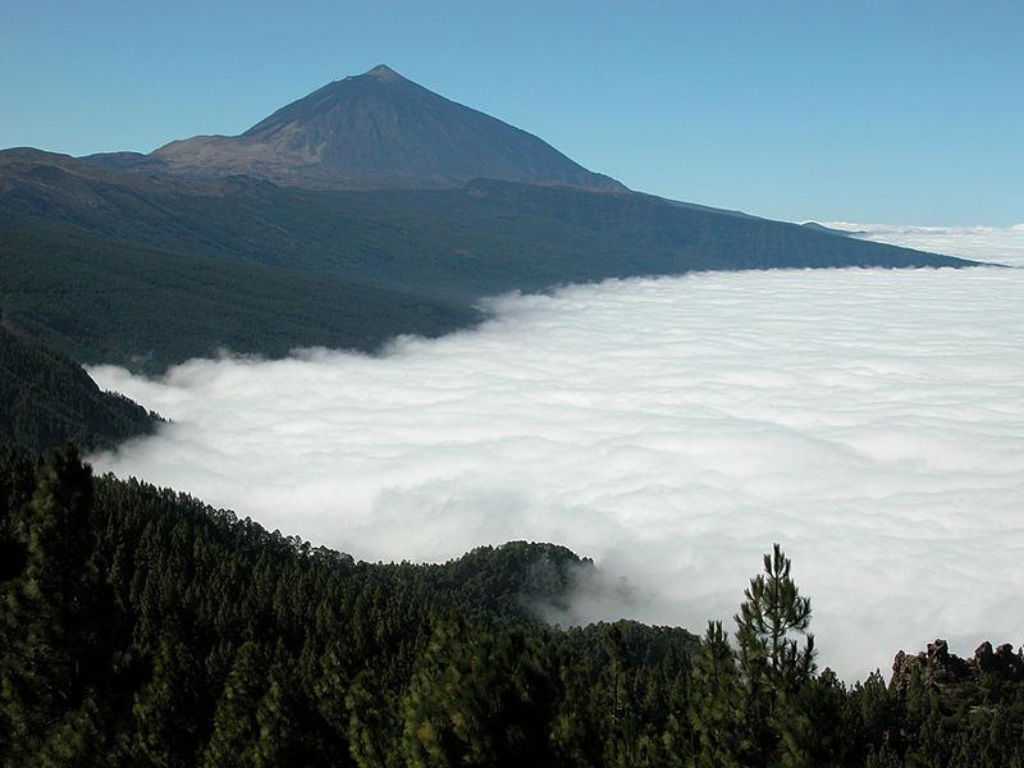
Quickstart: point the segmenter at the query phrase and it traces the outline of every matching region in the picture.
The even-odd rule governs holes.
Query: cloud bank
[[[1006,228],[982,226],[940,227],[873,224],[841,222],[826,222],[826,226],[856,232],[859,238],[975,260],[1024,267],[1024,223]]]
[[[175,487],[275,528],[370,559],[444,560],[478,545],[522,538],[562,543],[596,560],[611,579],[628,578],[635,599],[628,605],[587,598],[576,608],[579,619],[631,617],[701,630],[709,618],[731,619],[763,552],[778,540],[794,560],[794,576],[813,604],[822,662],[850,677],[888,666],[896,649],[916,650],[940,635],[962,653],[982,640],[1024,642],[1024,270],[969,270],[853,270],[716,273],[568,288],[552,296],[506,296],[490,303],[497,317],[479,329],[436,340],[401,339],[379,359],[315,349],[275,362],[230,359],[190,361],[154,382],[111,367],[93,368],[94,379],[175,420],[156,436],[92,458],[98,468]]]

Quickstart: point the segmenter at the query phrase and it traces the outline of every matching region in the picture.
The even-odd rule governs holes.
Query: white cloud
[[[866,270],[711,273],[671,279],[616,281],[567,289],[553,296],[505,297],[492,302],[498,317],[480,329],[432,341],[404,338],[380,359],[316,350],[282,361],[192,361],[151,382],[107,366],[91,370],[95,379],[176,420],[157,436],[93,458],[98,468],[178,488],[279,529],[371,559],[446,559],[481,544],[520,538],[559,542],[596,559],[612,580],[625,575],[638,597],[628,610],[638,618],[701,630],[708,618],[730,619],[763,552],[778,540],[794,559],[794,575],[813,603],[822,660],[850,676],[889,665],[896,649],[917,650],[938,635],[966,653],[982,639],[1024,641],[1024,366],[1024,270],[971,270]],[[587,597],[578,607],[584,618],[610,617],[622,608]]]
[[[976,260],[1024,267],[1024,223],[1005,228],[984,226],[948,227],[874,224],[863,224],[848,222],[826,222],[826,226],[856,232],[858,238]]]

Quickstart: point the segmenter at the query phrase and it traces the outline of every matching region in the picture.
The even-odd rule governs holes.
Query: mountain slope
[[[1,253],[7,273],[0,286],[0,299],[12,325],[42,339],[82,363],[114,363],[150,373],[160,373],[170,365],[197,356],[212,356],[222,349],[280,358],[296,347],[325,346],[371,352],[398,334],[438,335],[468,325],[480,316],[474,310],[401,292],[260,264],[213,258],[85,233],[69,226],[14,223],[0,216]]]
[[[120,441],[151,432],[160,418],[122,396],[101,391],[83,369],[67,358],[35,342],[14,333],[0,323],[0,446],[17,448],[29,452],[42,451],[73,440],[86,449],[110,448]]]
[[[28,331],[82,362],[115,362],[154,373],[192,356],[207,356],[224,349],[279,357],[298,345],[374,350],[399,333],[435,335],[479,321],[476,300],[512,290],[535,291],[573,282],[718,269],[868,266],[964,266],[971,262],[834,236],[805,227],[630,192],[612,180],[587,171],[533,136],[429,92],[383,66],[329,85],[279,110],[238,137],[204,137],[173,143],[148,156],[120,153],[77,159],[26,148],[0,151],[0,252],[6,268],[0,298],[12,326]]]
[[[362,75],[337,80],[280,109],[239,136],[199,136],[170,143],[145,157],[126,158],[122,153],[94,158],[114,166],[137,164],[181,173],[208,175],[246,174],[290,186],[326,189],[454,187],[479,176],[526,183],[562,184],[624,193],[625,188],[613,179],[588,171],[535,136],[482,113],[439,96],[381,65]]]
[[[672,203],[642,194],[612,195],[571,188],[479,180],[455,190],[314,191],[284,188],[242,176],[197,182],[112,170],[68,157],[27,150],[0,151],[0,249],[7,268],[0,295],[11,321],[82,362],[117,362],[153,372],[191,356],[212,354],[218,347],[277,356],[296,346],[318,345],[373,350],[398,333],[437,335],[480,319],[473,305],[480,297],[515,290],[541,290],[571,282],[716,269],[870,266],[965,266],[971,262],[816,232],[806,227]]]

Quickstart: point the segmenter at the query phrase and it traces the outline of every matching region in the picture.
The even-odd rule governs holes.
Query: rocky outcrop
[[[1024,681],[1024,648],[1015,653],[1011,644],[1003,644],[995,648],[987,641],[980,645],[970,659],[963,659],[950,652],[946,640],[937,639],[927,645],[926,651],[911,655],[900,650],[894,658],[890,687],[897,690],[906,690],[915,674],[919,674],[925,687],[934,691],[941,691],[959,684],[977,682],[983,673],[994,675],[1001,679],[1017,682]]]
[[[974,657],[968,663],[972,665],[976,671],[992,673],[1002,678],[1017,681],[1024,681],[1024,647],[1019,652],[1014,653],[1012,644],[1001,644],[993,650],[992,644],[986,641],[976,649]]]

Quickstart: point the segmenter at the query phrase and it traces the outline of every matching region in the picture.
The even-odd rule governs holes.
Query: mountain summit
[[[335,81],[282,108],[237,137],[201,136],[169,143],[150,155],[171,170],[199,175],[247,174],[288,186],[329,189],[455,187],[478,177],[517,182],[564,185],[610,191],[627,191],[618,181],[585,169],[537,137],[480,112],[444,98],[407,79],[383,63],[365,73]]]

